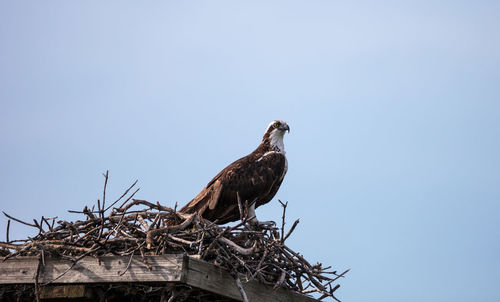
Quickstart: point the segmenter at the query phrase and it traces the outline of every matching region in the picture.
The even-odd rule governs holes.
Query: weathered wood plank
[[[128,270],[122,275],[127,266],[131,257],[108,256],[97,258],[87,257],[82,259],[72,268],[54,282],[56,284],[86,284],[122,282],[179,282],[226,297],[239,301],[242,300],[234,278],[226,271],[215,265],[194,258],[181,255],[164,255],[160,256],[146,256],[146,265],[141,256],[134,256],[131,261]],[[37,268],[39,261],[37,257],[19,257],[0,262],[0,284],[19,284],[34,283]],[[318,300],[280,288],[275,290],[255,280],[248,282],[241,280],[244,289],[250,301],[256,301],[269,302],[273,301],[284,302],[309,302]],[[43,284],[52,280],[61,275],[72,265],[72,261],[46,258],[45,265],[39,277],[39,283]]]
[[[88,257],[82,259],[68,271],[66,270],[72,266],[72,261],[57,259],[46,259],[45,266],[41,272],[39,278],[39,283],[46,283],[56,278],[67,271],[64,275],[55,281],[55,283],[79,283],[134,282],[173,282],[181,280],[182,275],[183,255],[164,255],[160,256],[145,256],[147,265],[140,256],[134,256],[131,261],[128,270],[123,274],[131,257],[108,256],[100,257],[99,259]],[[0,262],[0,284],[13,284],[34,283],[39,260],[35,257],[19,257]]]
[[[242,302],[242,299],[239,291],[237,288],[235,280],[228,272],[218,267],[200,260],[189,257],[187,273],[185,279],[185,283],[194,287],[200,288],[222,296],[231,298]],[[317,300],[307,296],[298,294],[281,288],[274,290],[270,287],[263,284],[255,280],[247,282],[241,280],[244,289],[249,301],[270,302],[312,302]]]

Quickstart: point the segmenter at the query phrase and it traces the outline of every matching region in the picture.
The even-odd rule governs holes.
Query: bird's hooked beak
[[[288,125],[286,124],[281,124],[278,128],[279,130],[284,131],[288,131],[289,134],[290,130],[290,129]]]

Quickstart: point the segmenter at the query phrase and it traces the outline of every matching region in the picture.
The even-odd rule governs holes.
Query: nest
[[[234,276],[237,284],[255,279],[276,289],[280,287],[302,294],[310,294],[317,293],[319,300],[330,298],[339,301],[333,294],[340,286],[337,281],[349,271],[338,273],[330,267],[325,267],[320,263],[312,264],[300,254],[287,246],[286,241],[294,231],[300,220],[295,221],[287,231],[285,228],[287,203],[281,203],[283,210],[280,226],[272,225],[267,226],[249,227],[246,205],[239,201],[241,220],[233,226],[219,226],[194,214],[188,215],[177,212],[175,208],[171,208],[160,204],[133,198],[139,189],[134,190],[137,180],[118,199],[107,205],[106,192],[108,173],[106,172],[102,199],[91,207],[85,206],[82,211],[68,211],[83,215],[82,220],[73,221],[57,220],[57,217],[48,218],[42,216],[40,220],[33,219],[33,223],[23,221],[3,212],[8,219],[6,242],[0,242],[0,254],[4,260],[19,256],[38,256],[70,259],[75,264],[81,259],[87,256],[98,257],[106,255],[132,256],[137,255],[159,255],[184,253],[224,268]],[[39,232],[36,236],[27,239],[9,241],[8,235],[11,220],[36,228]],[[243,287],[239,286],[243,301],[245,296]],[[60,276],[48,283],[57,281]]]

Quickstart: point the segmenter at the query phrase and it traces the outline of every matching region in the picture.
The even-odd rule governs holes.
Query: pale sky
[[[118,196],[137,178],[141,189],[136,197],[169,205],[187,203],[227,164],[251,152],[258,145],[268,123],[274,119],[286,120],[292,129],[284,138],[290,169],[274,201],[256,210],[260,220],[281,220],[281,209],[277,199],[288,202],[288,222],[301,221],[288,244],[312,262],[318,261],[340,270],[351,268],[336,294],[343,302],[395,301],[500,301],[500,34],[500,1],[20,1],[0,1],[0,210],[26,220],[49,215],[71,220],[81,218],[66,212],[94,203],[102,195],[103,172],[110,171],[108,196]],[[35,233],[19,224],[11,224],[11,238],[24,238]],[[0,218],[0,240],[5,240],[6,218]]]

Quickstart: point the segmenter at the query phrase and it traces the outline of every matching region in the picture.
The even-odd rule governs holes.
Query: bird
[[[255,150],[246,156],[239,159],[230,164],[222,170],[201,190],[199,194],[178,211],[184,214],[197,214],[206,219],[219,224],[224,224],[241,219],[240,208],[239,204],[248,204],[247,218],[252,225],[266,224],[270,222],[258,222],[255,213],[256,208],[271,201],[277,192],[288,170],[288,164],[283,140],[286,132],[290,132],[290,126],[283,120],[274,120],[268,126],[261,142]]]

